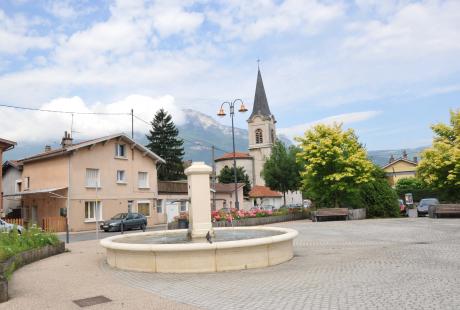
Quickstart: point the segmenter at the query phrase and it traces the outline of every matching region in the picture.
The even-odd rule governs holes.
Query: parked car
[[[406,205],[405,205],[403,200],[402,199],[398,199],[400,211],[401,214],[406,214]]]
[[[147,224],[147,220],[145,216],[141,214],[137,213],[119,213],[111,218],[110,220],[103,222],[99,227],[106,232],[111,231],[121,231],[121,225],[123,221],[123,230],[136,229],[140,229],[145,230]]]
[[[4,231],[9,232],[13,230],[15,226],[19,234],[21,234],[24,229],[25,228],[20,225],[17,225],[8,223],[5,221],[0,219],[0,231]]]
[[[417,207],[417,215],[420,216],[428,214],[428,210],[430,205],[438,205],[439,203],[438,199],[434,198],[424,198],[426,199],[421,199]]]

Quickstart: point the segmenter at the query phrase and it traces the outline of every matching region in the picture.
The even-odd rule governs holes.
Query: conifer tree
[[[183,140],[177,136],[179,132],[172,120],[172,117],[162,107],[155,115],[152,122],[151,121],[152,128],[146,136],[149,142],[146,147],[164,159],[167,163],[158,165],[158,179],[164,181],[170,181],[184,179],[185,177],[184,173],[183,160],[184,153]]]

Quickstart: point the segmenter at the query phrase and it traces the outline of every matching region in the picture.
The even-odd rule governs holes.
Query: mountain
[[[231,127],[220,123],[216,120],[208,115],[191,109],[184,109],[186,122],[178,126],[179,134],[184,140],[185,155],[184,160],[200,161],[204,161],[209,164],[212,160],[211,145],[215,146],[215,156],[218,157],[224,153],[232,151],[232,138]],[[59,147],[58,139],[61,133],[57,134],[56,141],[35,143],[31,144],[19,144],[12,150],[4,153],[4,160],[23,158],[43,151],[44,144],[48,144],[55,148]],[[381,166],[386,164],[391,155],[397,158],[402,156],[403,149],[394,149],[392,150],[384,150],[368,151],[369,158],[375,163]],[[247,129],[235,128],[235,145],[237,151],[248,151],[248,133]],[[420,148],[406,149],[409,158],[411,159],[415,156],[420,156],[420,152],[427,147],[418,147]],[[135,133],[135,140],[142,144],[148,144],[144,133]],[[277,137],[289,146],[293,143],[286,137],[281,134]]]
[[[391,150],[378,150],[368,151],[368,157],[376,164],[381,166],[387,165],[392,154],[395,159],[397,159],[403,156],[404,149],[393,149]],[[420,161],[420,153],[429,146],[425,146],[423,147],[411,148],[405,149],[408,155],[408,160],[413,160],[415,156]]]

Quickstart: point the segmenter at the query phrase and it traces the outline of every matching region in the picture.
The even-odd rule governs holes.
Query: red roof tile
[[[239,152],[235,152],[235,155],[236,159],[252,159],[252,156],[248,153]],[[217,161],[231,159],[233,158],[233,152],[229,153],[226,153],[220,157],[215,159],[215,161]]]
[[[271,190],[270,188],[263,186],[253,186],[250,192],[249,193],[249,197],[253,198],[268,197],[281,197],[282,195],[280,192]]]
[[[235,188],[235,187],[234,183],[226,183],[228,184],[222,183],[216,183],[214,188],[216,192],[221,193],[229,193],[234,192]],[[245,183],[238,183],[238,188],[244,187]]]

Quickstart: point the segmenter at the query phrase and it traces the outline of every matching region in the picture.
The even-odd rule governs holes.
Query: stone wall
[[[349,209],[348,219],[351,220],[361,220],[366,218],[366,209],[362,208],[364,209]]]
[[[62,253],[65,251],[65,246],[64,242],[60,242],[59,244],[55,245],[48,245],[41,248],[32,249],[24,252],[19,253],[11,257],[5,261],[0,263],[0,303],[8,300],[8,284],[7,273],[11,272],[23,266],[44,258]]]

